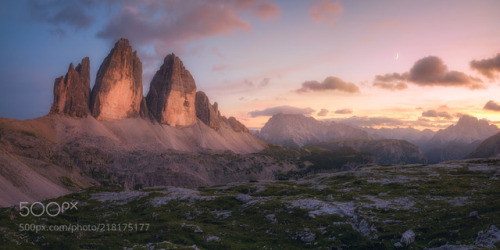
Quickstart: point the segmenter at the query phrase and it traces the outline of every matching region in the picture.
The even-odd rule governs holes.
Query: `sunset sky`
[[[433,0],[413,1],[342,1],[320,0],[303,1],[241,0],[184,0],[180,1],[146,0],[80,0],[29,1],[3,0],[0,10],[0,80],[0,116],[21,119],[35,118],[47,114],[53,99],[52,91],[54,79],[66,73],[69,63],[79,63],[83,57],[89,56],[91,63],[91,85],[93,85],[98,67],[120,37],[128,38],[143,63],[144,96],[149,89],[150,80],[166,55],[173,52],[180,57],[193,76],[198,88],[206,93],[212,102],[217,101],[223,115],[234,116],[250,128],[261,128],[273,113],[280,112],[304,113],[319,119],[349,118],[350,123],[366,126],[408,127],[439,129],[455,122],[463,113],[500,123],[500,0],[468,1],[437,1]]]

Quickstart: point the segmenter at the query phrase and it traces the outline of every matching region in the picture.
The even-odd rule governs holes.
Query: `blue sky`
[[[498,13],[500,2],[492,0],[476,1],[345,1],[323,0],[298,1],[246,0],[186,0],[182,1],[142,0],[83,0],[17,1],[4,1],[0,14],[0,53],[0,117],[27,119],[39,117],[48,113],[52,100],[53,79],[66,73],[69,63],[78,63],[85,55],[90,57],[92,86],[98,68],[116,40],[122,37],[127,37],[143,62],[143,82],[146,96],[151,78],[160,65],[164,56],[172,52],[178,54],[194,77],[199,90],[205,91],[212,102],[217,101],[223,114],[236,117],[249,127],[258,128],[266,122],[269,116],[252,116],[252,111],[289,110],[275,107],[290,106],[307,112],[318,119],[358,117],[387,117],[401,121],[406,126],[437,129],[452,123],[464,113],[500,122],[499,111],[483,108],[488,101],[500,102],[496,94],[500,90],[497,75],[500,68],[471,68],[470,61],[494,59],[500,51],[500,20]],[[446,65],[443,78],[425,82],[410,72],[418,62],[422,65]],[[425,117],[424,112],[429,110],[447,112],[451,116],[441,117]],[[355,86],[359,91],[349,92],[347,86]],[[381,79],[383,84],[374,84]],[[493,72],[493,78],[486,75]]]

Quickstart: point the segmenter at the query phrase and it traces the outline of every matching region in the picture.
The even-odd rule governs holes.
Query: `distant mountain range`
[[[468,115],[463,115],[456,124],[435,132],[428,130],[421,131],[411,128],[396,128],[392,129],[386,128],[377,129],[369,128],[360,128],[342,123],[342,121],[319,121],[311,117],[293,114],[277,114],[272,117],[259,132],[255,132],[256,136],[269,143],[291,146],[318,145],[329,149],[344,150],[352,150],[375,154],[380,163],[403,163],[426,162],[434,163],[442,161],[463,159],[478,147],[482,141],[500,131],[498,127],[487,122]],[[387,148],[387,152],[382,154],[382,145]]]
[[[466,158],[480,158],[499,157],[500,155],[500,133],[498,133],[488,138],[479,144],[476,149],[469,154]]]
[[[351,126],[330,121],[319,121],[311,117],[306,117],[299,114],[284,114],[280,113],[272,116],[262,129],[256,133],[257,137],[269,143],[277,144],[287,146],[303,146],[336,139],[351,138],[369,138],[368,133],[360,129]]]
[[[338,140],[328,141],[318,143],[313,145],[334,151],[348,151],[368,153],[373,155],[376,159],[376,162],[380,164],[399,164],[420,163],[424,163],[427,161],[425,156],[419,147],[415,146],[415,145],[403,140],[387,139],[372,140],[364,139],[342,139]]]

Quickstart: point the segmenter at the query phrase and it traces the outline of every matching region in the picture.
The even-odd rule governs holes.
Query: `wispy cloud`
[[[336,110],[335,113],[338,114],[351,114],[354,112],[350,109],[338,109],[340,110]]]
[[[342,122],[343,123],[361,127],[383,126],[400,126],[406,124],[403,121],[398,119],[386,117],[372,117],[362,116],[364,117],[357,116],[353,116],[345,119],[337,120]]]
[[[447,119],[451,119],[454,117],[447,112],[443,111],[439,112],[435,110],[427,110],[423,112],[422,111],[422,116],[425,117],[441,117]]]
[[[313,3],[309,9],[309,13],[313,21],[318,22],[326,22],[330,24],[334,24],[337,20],[343,10],[342,6],[341,6],[339,1],[322,0],[318,0]]]
[[[78,30],[88,28],[93,23],[95,18],[87,11],[91,6],[91,2],[89,1],[64,0],[46,1],[31,0],[27,2],[32,16],[38,21],[48,23],[54,27],[49,28],[50,33],[61,36],[66,34],[66,28],[71,28]]]
[[[275,106],[277,107],[272,107],[262,110],[256,110],[249,112],[250,117],[267,116],[273,116],[273,115],[281,113],[286,114],[299,114],[308,115],[313,114],[314,110],[308,107],[309,108],[301,108],[290,106]]]
[[[391,73],[393,74],[377,75],[375,78],[374,83],[373,81],[373,86],[378,87],[384,89],[393,90],[403,90],[407,88],[409,86],[405,83],[408,76],[407,72],[403,74],[395,73]]]
[[[321,109],[317,114],[317,116],[325,116],[330,112],[326,109]]]
[[[267,3],[267,2],[259,5],[255,10],[256,16],[263,20],[267,20],[276,19],[281,14],[281,10],[276,4],[272,3]]]

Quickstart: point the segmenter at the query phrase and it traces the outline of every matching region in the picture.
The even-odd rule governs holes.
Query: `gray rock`
[[[271,223],[276,223],[278,222],[276,218],[275,214],[269,214],[267,215],[266,216],[266,220],[267,218],[270,222],[271,220]]]
[[[474,243],[475,247],[488,248],[496,248],[495,244],[497,244],[500,240],[500,231],[495,225],[491,225],[487,230],[480,231]]]
[[[400,242],[404,243],[407,246],[414,242],[416,236],[414,232],[410,229],[403,233],[402,238],[401,236]]]
[[[216,242],[220,242],[221,239],[217,236],[215,236],[211,235],[206,238],[206,242],[210,242],[214,241]]]
[[[236,197],[237,200],[243,203],[247,203],[251,201],[252,199],[252,197],[250,195],[246,194],[238,194]]]

